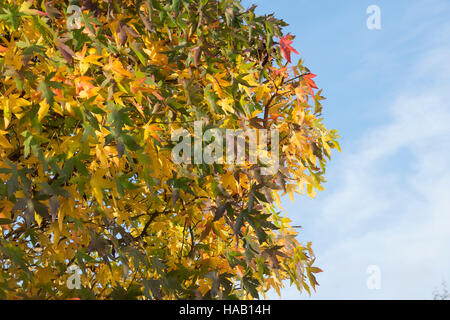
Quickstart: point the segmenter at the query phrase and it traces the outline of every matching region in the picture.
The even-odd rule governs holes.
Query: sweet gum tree
[[[280,206],[280,196],[300,192],[313,197],[324,181],[325,164],[333,148],[339,148],[336,131],[325,129],[321,119],[321,95],[313,80],[314,76],[299,59],[298,65],[291,64],[292,36],[281,32],[286,23],[271,15],[257,16],[252,8],[244,9],[238,0],[28,1],[0,0],[0,265],[0,298],[83,299],[161,299],[194,298],[213,299],[256,298],[273,288],[279,293],[285,279],[309,293],[317,284],[314,274],[322,270],[313,265],[315,259],[310,243],[303,245],[296,240],[296,232]],[[194,134],[194,124],[200,122],[204,128],[274,130],[279,133],[279,169],[268,175],[261,175],[261,169],[268,164],[245,161],[236,165],[221,161],[210,164],[192,162],[176,163],[171,154],[176,144],[170,135],[182,127]],[[74,264],[80,268],[80,288],[69,285],[76,275],[69,272]],[[274,145],[271,140],[266,153],[272,155]]]

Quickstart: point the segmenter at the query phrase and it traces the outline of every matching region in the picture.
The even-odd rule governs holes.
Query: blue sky
[[[285,30],[296,36],[293,45],[312,72],[319,76],[315,79],[327,98],[324,104],[324,116],[327,127],[338,129],[341,135],[342,153],[334,155],[328,167],[326,189],[313,200],[298,194],[293,204],[286,196],[282,205],[295,224],[303,225],[298,239],[303,242],[312,241],[318,264],[325,271],[317,276],[320,284],[315,295],[299,294],[293,287],[283,290],[283,299],[432,299],[434,289],[439,288],[443,279],[450,283],[450,169],[450,24],[450,0],[388,1],[379,0],[315,1],[287,0],[246,0],[242,3],[247,7],[254,3],[258,5],[256,12],[260,14],[273,13],[291,25]],[[369,30],[366,25],[368,5],[378,5],[381,10],[381,30]],[[372,264],[380,269],[380,289],[368,289],[366,282],[370,275],[366,270]]]

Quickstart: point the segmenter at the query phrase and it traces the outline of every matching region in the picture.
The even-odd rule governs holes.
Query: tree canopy
[[[293,35],[282,33],[286,23],[272,15],[256,16],[254,6],[246,10],[238,0],[29,1],[0,0],[0,203],[0,299],[38,298],[43,299],[245,299],[258,298],[272,288],[279,293],[285,279],[308,293],[317,286],[315,274],[319,272],[310,243],[299,244],[296,231],[280,204],[281,196],[303,193],[313,198],[324,182],[325,165],[334,148],[339,148],[337,131],[325,129],[321,118],[323,96],[313,80],[315,76],[300,60],[294,66],[291,54],[299,54],[292,46]],[[172,134],[182,128],[194,136],[200,123],[200,135],[209,129],[278,132],[278,147],[271,137],[265,155],[278,154],[278,167],[267,175],[260,172],[271,163],[244,161],[238,163],[193,161],[175,162],[172,154],[177,144]],[[80,267],[81,287],[73,289],[69,285],[72,265]],[[209,141],[198,142],[204,150]]]

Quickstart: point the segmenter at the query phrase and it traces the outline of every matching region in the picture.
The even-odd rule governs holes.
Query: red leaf
[[[291,62],[291,52],[293,52],[297,54],[299,54],[291,45],[295,36],[291,36],[289,32],[287,35],[282,37],[280,40],[279,44],[280,44],[281,51],[283,55],[290,64]]]
[[[316,75],[311,73],[306,75],[303,78],[307,86],[309,87],[311,95],[314,95],[314,91],[311,89],[318,89],[318,88],[315,83],[314,80],[311,79],[317,76]]]

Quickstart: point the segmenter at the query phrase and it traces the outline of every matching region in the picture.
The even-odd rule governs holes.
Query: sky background
[[[433,290],[441,288],[442,281],[450,282],[450,169],[450,20],[450,1],[446,0],[348,0],[344,1],[324,0],[311,1],[293,0],[243,0],[245,8],[256,3],[258,15],[273,13],[290,24],[285,30],[296,36],[293,45],[312,72],[318,75],[315,81],[326,97],[323,113],[327,127],[340,131],[342,154],[334,153],[327,169],[325,189],[313,200],[298,194],[293,204],[286,196],[282,204],[295,225],[302,225],[298,239],[304,243],[311,240],[318,264],[325,272],[318,274],[319,287],[316,294],[298,293],[294,287],[283,289],[282,299],[433,299]],[[369,30],[365,24],[369,16],[365,10],[371,5],[378,5],[381,10],[381,30]],[[379,266],[381,288],[368,289],[367,282],[370,275],[366,269],[371,265]],[[270,298],[277,299],[278,295],[271,293]]]

